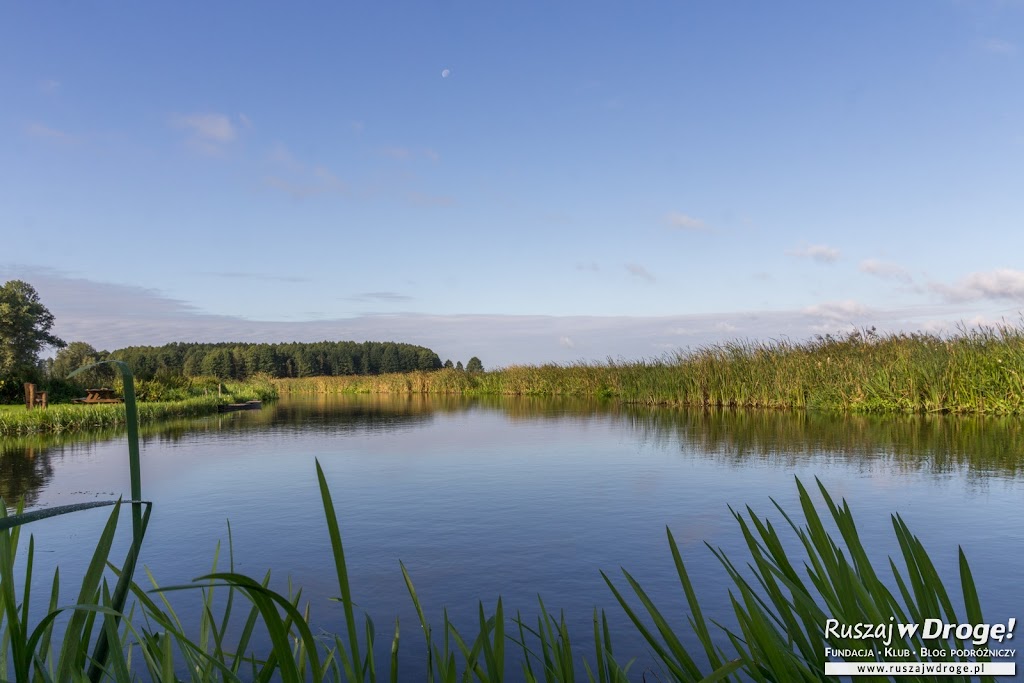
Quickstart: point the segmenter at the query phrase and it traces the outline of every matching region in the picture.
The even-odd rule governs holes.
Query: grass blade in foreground
[[[819,488],[841,537],[837,539],[827,531],[805,487],[797,480],[801,505],[807,521],[802,527],[782,512],[807,554],[805,568],[809,584],[801,580],[771,523],[747,509],[747,518],[734,511],[754,562],[748,565],[755,585],[721,551],[711,548],[735,586],[731,601],[740,632],[721,627],[722,634],[735,651],[731,656],[714,644],[671,532],[667,534],[678,574],[693,616],[690,620],[712,672],[704,679],[693,653],[688,652],[642,587],[623,569],[623,575],[656,629],[651,629],[606,574],[604,578],[615,597],[645,639],[672,681],[732,680],[735,672],[744,680],[771,681],[824,680],[824,647],[873,650],[873,656],[852,658],[848,661],[883,662],[886,646],[918,653],[925,644],[919,633],[904,638],[895,633],[893,642],[887,644],[881,637],[858,640],[825,634],[825,621],[829,615],[845,624],[905,622],[934,618],[960,624],[949,595],[924,548],[897,515],[894,523],[912,591],[892,560],[893,581],[901,587],[901,603],[877,576],[860,539],[848,505],[837,506],[819,481]],[[960,565],[962,596],[970,623],[984,623],[973,576],[961,550]],[[929,661],[967,661],[962,657],[947,656]],[[961,640],[954,640],[953,647],[965,648]],[[900,680],[932,680],[928,676]],[[947,676],[944,681],[969,680]]]

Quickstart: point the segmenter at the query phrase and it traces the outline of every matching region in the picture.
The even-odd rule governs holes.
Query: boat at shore
[[[262,402],[258,400],[253,400],[242,403],[224,404],[218,405],[218,412],[221,413],[245,410],[258,410],[262,408]]]

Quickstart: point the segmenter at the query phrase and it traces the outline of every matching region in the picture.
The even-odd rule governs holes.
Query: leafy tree
[[[484,368],[481,361],[478,357],[474,356],[467,362],[466,369],[467,372],[483,372]]]
[[[64,379],[73,371],[81,367],[104,360],[107,354],[99,351],[87,343],[79,341],[75,341],[58,351],[50,368],[50,377],[55,380]],[[110,366],[101,366],[84,372],[73,379],[75,383],[85,388],[99,387],[110,384],[113,378]]]
[[[389,345],[384,350],[381,357],[380,372],[385,373],[391,373],[400,371],[401,367],[399,359],[399,353],[394,345]]]
[[[464,369],[463,365],[461,361],[458,361],[455,368],[458,371],[464,371]]]
[[[450,369],[454,368],[454,366],[451,360],[447,359],[445,362],[443,367],[446,369]]]
[[[37,372],[38,353],[48,346],[62,348],[67,344],[50,332],[55,318],[40,301],[38,293],[30,284],[19,280],[10,280],[0,287],[0,387],[17,384],[28,379],[34,379]]]
[[[442,366],[441,362],[437,354],[425,348],[418,350],[417,357],[417,363],[416,367],[421,370],[433,370],[440,369]]]
[[[203,374],[212,376],[221,379],[226,379],[231,377],[231,360],[229,351],[224,348],[219,348],[208,354],[204,357],[201,366]]]

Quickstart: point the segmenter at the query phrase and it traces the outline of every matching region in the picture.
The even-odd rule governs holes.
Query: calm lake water
[[[796,477],[811,485],[818,476],[834,496],[847,498],[878,567],[898,550],[889,515],[899,512],[923,541],[950,586],[957,586],[957,544],[962,545],[973,568],[988,621],[1024,618],[1024,507],[1024,428],[1016,418],[850,417],[784,412],[686,411],[560,400],[317,396],[280,401],[266,409],[162,426],[146,434],[142,448],[143,497],[156,503],[142,559],[162,585],[184,583],[209,570],[217,541],[227,541],[227,519],[231,522],[237,570],[259,577],[272,568],[275,586],[283,588],[288,576],[312,602],[314,620],[325,629],[341,630],[342,609],[327,598],[338,594],[316,480],[314,459],[323,465],[338,509],[356,601],[375,619],[380,640],[389,640],[396,616],[401,618],[403,679],[413,680],[423,661],[423,640],[398,565],[404,562],[435,626],[444,607],[468,631],[475,625],[478,599],[491,608],[500,594],[508,614],[519,610],[533,621],[539,593],[549,609],[564,609],[577,644],[588,650],[593,607],[605,607],[617,632],[618,657],[648,656],[598,572],[604,569],[625,589],[618,567],[627,568],[681,628],[687,614],[665,538],[666,525],[673,529],[710,617],[730,622],[726,581],[704,540],[745,562],[742,540],[728,509],[747,506],[776,520],[770,498],[796,513]],[[0,492],[8,502],[22,495],[34,508],[129,495],[126,439],[99,435],[93,441],[0,440]],[[66,601],[110,510],[102,509],[35,523],[38,586],[59,562]],[[199,623],[189,594],[177,593],[186,622]],[[122,538],[131,528],[123,515]]]

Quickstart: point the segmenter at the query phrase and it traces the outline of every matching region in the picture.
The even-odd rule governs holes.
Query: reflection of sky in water
[[[316,482],[314,459],[319,458],[333,491],[358,602],[374,616],[381,635],[396,614],[404,624],[403,659],[411,667],[422,658],[422,644],[397,562],[405,561],[429,614],[438,620],[445,604],[459,623],[473,625],[477,598],[491,605],[500,592],[507,608],[533,616],[538,592],[550,608],[564,608],[580,644],[586,646],[593,606],[607,607],[613,624],[625,623],[598,571],[626,567],[683,625],[682,598],[665,539],[665,525],[673,529],[710,615],[728,620],[727,587],[705,540],[743,559],[742,541],[726,505],[774,517],[770,497],[796,513],[795,475],[812,488],[818,475],[836,498],[848,497],[874,561],[883,569],[886,555],[898,551],[889,516],[899,511],[931,552],[942,574],[956,586],[956,543],[962,544],[972,564],[988,619],[1024,618],[1016,559],[1024,548],[1019,500],[1024,487],[1018,463],[1007,455],[1022,439],[1012,421],[808,417],[786,413],[686,413],[667,410],[600,409],[586,404],[529,400],[508,402],[359,397],[342,401],[297,402],[258,414],[223,416],[147,437],[143,450],[143,496],[156,502],[143,559],[163,584],[185,582],[208,570],[216,541],[227,538],[225,520],[231,519],[238,569],[259,576],[270,566],[280,584],[290,573],[330,629],[341,620],[337,605],[322,599],[337,594]],[[129,488],[124,439],[42,450],[53,469],[38,492],[37,504],[48,506],[115,496]],[[85,558],[108,512],[94,511],[35,525],[40,577],[59,559],[64,577]],[[645,652],[631,635],[621,637],[620,655]]]

